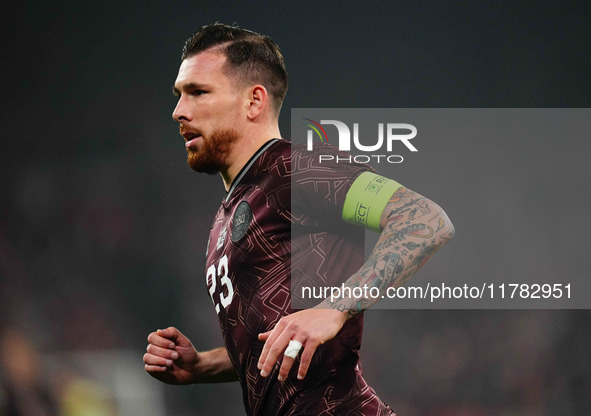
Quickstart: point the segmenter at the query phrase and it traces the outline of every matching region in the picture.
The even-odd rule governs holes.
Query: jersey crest
[[[250,206],[247,201],[242,201],[238,206],[235,211],[234,215],[232,219],[232,231],[231,240],[235,242],[239,241],[246,233],[251,223],[253,216],[252,210]]]

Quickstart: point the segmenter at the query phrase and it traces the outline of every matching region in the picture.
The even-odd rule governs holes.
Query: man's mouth
[[[199,140],[203,140],[201,134],[197,133],[189,132],[183,132],[182,135],[185,139],[186,143],[185,144],[186,148],[194,148],[196,147]]]

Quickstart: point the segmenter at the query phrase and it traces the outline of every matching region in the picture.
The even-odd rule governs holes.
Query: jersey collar
[[[235,177],[229,189],[225,198],[225,202],[228,202],[231,197],[233,192],[248,171],[260,156],[263,153],[276,142],[280,139],[275,138],[268,141],[256,151]]]

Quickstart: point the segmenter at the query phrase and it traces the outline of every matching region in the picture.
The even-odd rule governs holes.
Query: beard
[[[234,129],[220,129],[215,131],[207,138],[203,137],[202,146],[198,149],[187,148],[188,158],[188,165],[195,171],[210,174],[214,174],[227,167],[226,161],[234,143],[238,141],[240,137],[239,133]]]

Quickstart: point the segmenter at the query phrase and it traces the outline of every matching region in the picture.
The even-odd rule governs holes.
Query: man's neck
[[[227,169],[221,170],[220,174],[224,183],[225,190],[228,191],[235,178],[250,159],[265,143],[274,138],[280,138],[280,133],[278,128],[276,129],[271,129],[268,131],[259,135],[251,135],[248,137],[244,137],[234,144],[231,154],[228,157],[228,165]]]

